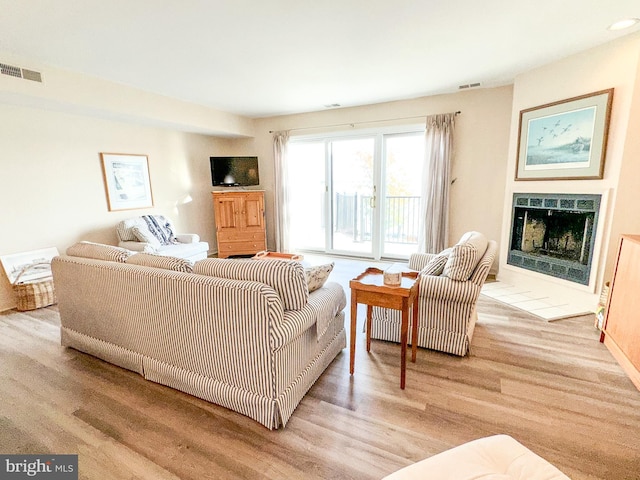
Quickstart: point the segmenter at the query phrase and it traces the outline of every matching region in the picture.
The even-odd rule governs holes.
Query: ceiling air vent
[[[6,75],[42,83],[42,76],[40,72],[34,71],[3,63],[0,63],[0,74]]]

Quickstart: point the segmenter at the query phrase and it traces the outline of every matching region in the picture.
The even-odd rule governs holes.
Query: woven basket
[[[53,278],[49,277],[28,282],[19,282],[21,276],[30,270],[44,264],[38,263],[29,265],[23,269],[17,277],[12,286],[16,295],[17,307],[17,311],[25,311],[32,310],[48,306],[57,303],[53,282]]]

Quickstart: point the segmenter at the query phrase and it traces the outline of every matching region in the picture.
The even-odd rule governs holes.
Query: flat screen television
[[[213,186],[252,186],[259,185],[259,180],[258,157],[254,156],[230,156],[226,157],[210,157],[210,161],[212,181]]]

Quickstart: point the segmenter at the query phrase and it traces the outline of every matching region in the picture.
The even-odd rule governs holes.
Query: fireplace
[[[593,194],[542,194],[514,193],[510,245],[507,263],[522,268],[586,285],[589,281],[601,196]]]

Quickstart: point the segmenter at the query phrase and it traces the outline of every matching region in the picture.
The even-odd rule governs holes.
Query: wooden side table
[[[400,385],[401,389],[405,389],[406,365],[406,353],[408,336],[409,314],[409,307],[412,307],[412,362],[415,362],[417,346],[418,302],[419,272],[402,272],[401,284],[397,286],[386,286],[383,281],[383,270],[371,267],[357,277],[350,281],[351,297],[350,353],[350,374],[354,374],[357,314],[357,303],[367,304],[366,331],[366,340],[367,352],[370,351],[371,340],[370,335],[372,307],[376,306],[398,310],[402,311],[401,336],[401,366]]]

